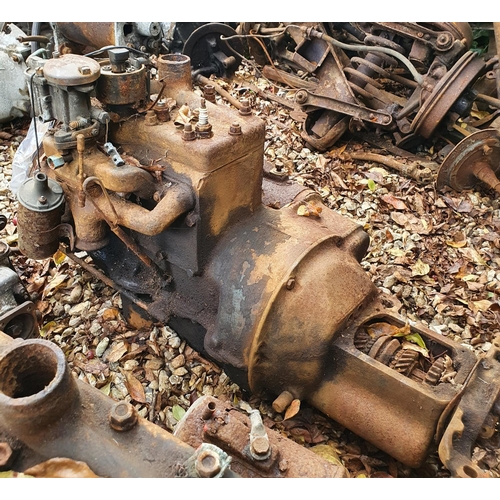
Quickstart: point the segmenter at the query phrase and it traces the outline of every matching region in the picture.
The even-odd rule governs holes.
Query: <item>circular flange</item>
[[[215,23],[208,23],[194,30],[186,41],[183,49],[183,53],[191,58],[191,64],[194,70],[206,67],[218,67],[218,72],[217,76],[226,76],[235,71],[238,67],[242,59],[234,52],[242,53],[244,49],[240,39],[236,38],[228,42],[221,40],[221,36],[228,37],[236,35],[236,31],[231,27],[225,24]],[[234,47],[234,51],[230,49]]]
[[[445,158],[438,172],[437,179],[437,189],[441,191],[446,185],[457,191],[460,191],[473,188],[479,181],[472,171],[472,167],[479,161],[486,162],[495,173],[500,169],[500,133],[495,129],[490,128],[472,133],[457,144]]]
[[[420,108],[411,125],[412,130],[416,133],[426,138],[430,137],[446,114],[468,86],[477,79],[485,67],[484,61],[478,57],[474,52],[470,51],[461,57],[437,84],[431,94],[425,101]]]
[[[68,86],[73,86],[84,85],[92,83],[98,79],[100,75],[100,67],[99,63],[89,57],[75,54],[65,54],[60,57],[48,60],[45,64],[43,70],[44,76],[48,82],[55,85]]]

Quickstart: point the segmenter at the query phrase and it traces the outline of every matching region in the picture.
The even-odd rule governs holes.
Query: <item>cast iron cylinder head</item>
[[[63,189],[57,182],[47,177],[45,173],[37,171],[34,176],[23,182],[19,189],[18,196],[19,205],[18,214],[19,248],[23,254],[30,258],[37,259],[44,259],[50,257],[57,251],[59,244],[59,238],[56,228],[61,223],[64,201]]]

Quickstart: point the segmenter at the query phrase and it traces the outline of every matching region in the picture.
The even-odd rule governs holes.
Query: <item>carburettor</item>
[[[156,80],[147,82],[147,72],[122,49],[110,49],[108,60],[99,63],[87,57],[68,54],[52,60],[31,62],[29,77],[33,79],[39,116],[60,122],[43,141],[46,158],[38,172],[24,183],[19,192],[20,210],[45,221],[43,232],[19,217],[20,249],[33,258],[49,258],[60,238],[69,238],[70,247],[86,251],[135,311],[140,311],[170,325],[193,346],[221,364],[237,384],[276,399],[277,407],[297,398],[308,402],[410,467],[420,466],[433,446],[439,445],[441,459],[454,474],[470,477],[485,474],[469,460],[472,443],[498,413],[499,344],[494,343],[486,365],[478,363],[473,353],[420,325],[407,325],[397,314],[397,300],[380,293],[360,265],[370,240],[360,226],[323,206],[317,193],[274,177],[263,163],[265,126],[242,101],[239,111],[206,101],[193,91],[189,57],[171,54],[158,56]],[[407,348],[398,337],[376,327],[381,323],[424,339],[428,355]],[[29,204],[34,183],[53,193]],[[456,372],[454,385],[440,380],[448,362]],[[59,192],[64,193],[65,211],[58,210]],[[147,100],[144,93],[149,84],[157,96]],[[262,198],[280,203],[262,204]]]

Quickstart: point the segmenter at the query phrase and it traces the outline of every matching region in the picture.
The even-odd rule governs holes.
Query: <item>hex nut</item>
[[[217,475],[221,470],[221,465],[219,456],[214,452],[210,450],[203,450],[196,458],[195,466],[198,476],[204,478],[211,478]]]
[[[6,442],[0,442],[0,470],[4,471],[9,469],[13,461],[14,457],[14,453],[10,445]]]
[[[264,456],[269,452],[270,446],[270,445],[269,441],[267,437],[266,437],[261,436],[257,437],[251,441],[251,449],[256,455],[260,456]]]
[[[121,432],[128,431],[136,425],[138,421],[138,415],[134,407],[129,403],[122,401],[114,404],[110,411],[109,418],[109,422],[111,427],[116,431]]]

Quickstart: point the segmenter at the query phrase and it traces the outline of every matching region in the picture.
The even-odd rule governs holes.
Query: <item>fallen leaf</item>
[[[386,194],[381,197],[381,198],[384,202],[394,207],[395,209],[400,210],[407,210],[407,207],[405,203],[401,200],[397,198],[390,194]]]
[[[446,243],[449,246],[455,248],[461,248],[466,246],[467,245],[467,241],[466,240],[458,241],[453,241],[447,240]]]
[[[430,270],[430,266],[419,259],[418,259],[416,263],[412,266],[411,267],[412,272],[412,276],[424,276],[428,274]]]
[[[52,292],[63,286],[68,278],[67,274],[62,273],[60,274],[56,274],[50,281],[44,289],[42,296],[44,298],[46,297]]]
[[[180,421],[182,419],[186,412],[185,411],[182,407],[178,405],[174,405],[172,408],[172,414],[176,421]]]
[[[36,465],[26,470],[25,473],[33,477],[42,478],[96,478],[100,477],[96,475],[85,462],[77,461],[66,458],[53,458]]]
[[[57,267],[58,266],[63,263],[66,258],[66,256],[62,251],[58,250],[55,253],[52,258]]]
[[[128,347],[125,343],[121,341],[122,342],[113,343],[112,347],[107,355],[105,360],[110,363],[119,361],[122,356],[127,353],[128,349]]]
[[[376,191],[377,187],[377,185],[373,179],[368,179],[368,180],[367,184],[369,188],[372,192]]]
[[[286,420],[294,417],[299,412],[300,408],[300,400],[298,399],[294,399],[287,409],[285,413],[284,420]]]
[[[313,452],[329,462],[335,465],[343,466],[339,456],[336,449],[332,445],[328,444],[319,444],[309,449]]]
[[[469,305],[472,310],[476,313],[480,311],[484,312],[490,309],[490,308],[494,303],[488,300],[480,300],[478,301],[472,301]]]
[[[140,403],[146,403],[146,399],[144,389],[142,384],[131,372],[125,371],[124,373],[126,378],[125,383],[126,386],[132,399]]]
[[[43,338],[44,338],[52,332],[57,326],[57,325],[56,321],[51,321],[43,325],[41,329],[40,327],[39,335]]]
[[[429,358],[429,353],[427,348],[422,338],[418,333],[414,333],[404,337],[408,340],[401,344],[402,349],[411,350],[418,352],[425,357]]]

